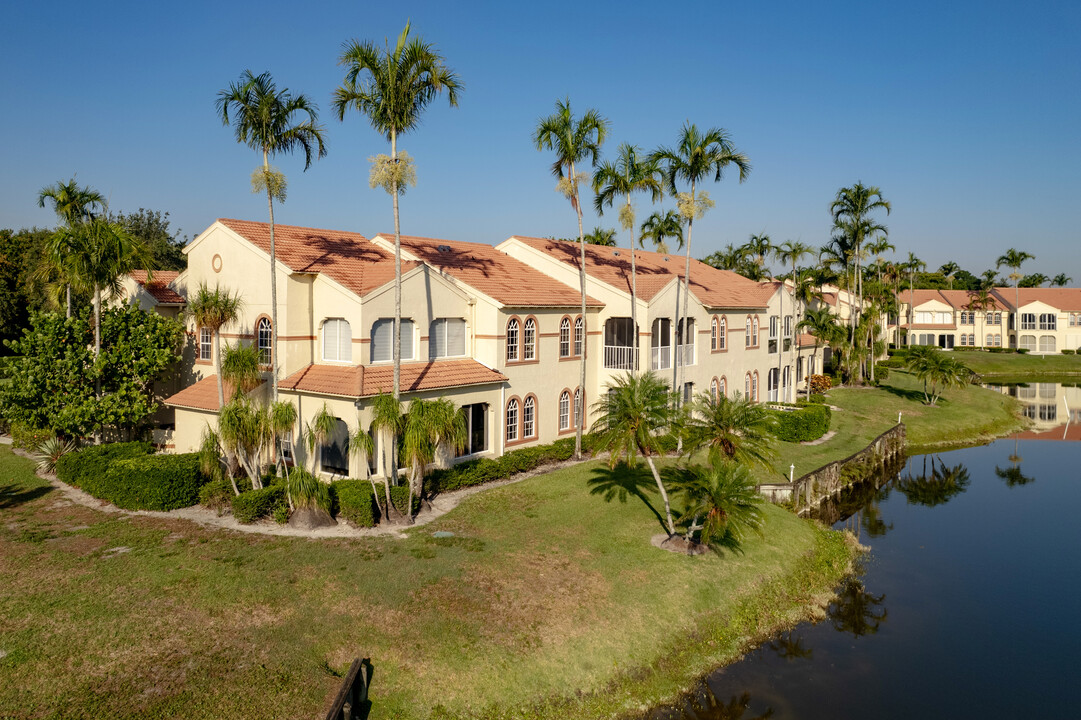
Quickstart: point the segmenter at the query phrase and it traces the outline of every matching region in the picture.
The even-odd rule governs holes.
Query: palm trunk
[[[69,283],[66,287],[66,318],[69,319],[72,317],[72,307],[71,286]]]
[[[570,178],[574,185],[574,205],[578,223],[580,251],[580,278],[582,329],[582,346],[580,358],[580,385],[581,391],[578,409],[580,420],[577,424],[575,442],[575,459],[582,460],[582,432],[586,419],[586,359],[588,343],[588,331],[586,315],[586,259],[581,207],[575,175],[575,166],[573,161],[570,165]]]
[[[269,179],[268,152],[264,149],[263,155],[265,180],[267,184],[267,192],[269,216],[270,272],[271,302],[271,378],[272,402],[276,402],[278,395],[278,348],[277,343],[278,331],[276,274],[275,226],[273,208],[273,196]],[[256,327],[256,344],[258,344],[258,331]]]
[[[221,363],[220,340],[220,327],[214,329],[214,346],[213,350],[214,356],[215,371],[217,380],[218,402],[219,403],[218,410],[220,412],[225,403]]]
[[[778,344],[777,349],[778,359],[777,370],[778,368],[777,383],[777,396],[779,401],[784,401],[781,392],[783,368],[784,350],[783,344],[784,338],[784,326],[783,321],[784,317],[783,302],[784,296],[786,289],[782,280],[782,292],[780,298],[778,324]]]
[[[693,227],[693,222],[696,206],[695,181],[691,181],[691,216],[688,222],[688,230],[686,244],[684,284],[683,312],[679,320],[683,325],[683,341],[687,342],[687,325],[686,321],[689,311],[689,290],[691,259],[691,247]],[[677,404],[682,402],[682,385],[684,376],[683,363],[678,362],[678,387],[673,389],[677,391]],[[678,352],[682,353],[682,348],[677,348]],[[677,334],[679,326],[677,323]]]
[[[637,374],[638,368],[638,356],[639,332],[637,320],[636,270],[635,251],[634,222],[632,222],[629,229],[630,237],[630,256],[632,277],[631,292],[631,308],[632,330],[633,335],[632,340],[632,373]],[[629,209],[631,205],[630,198],[628,194],[627,203]]]
[[[395,275],[394,294],[395,308],[393,340],[393,396],[396,403],[400,402],[401,372],[401,301],[402,294],[401,285],[401,242],[399,208],[397,174],[395,174],[392,186],[392,192],[395,236]],[[396,485],[398,477],[397,454],[397,432],[392,432],[391,437],[391,474]],[[397,164],[396,139],[396,131],[391,129],[391,160]],[[388,488],[387,492],[388,516],[392,505]]]
[[[656,483],[664,504],[668,533],[670,537],[676,534],[669,501],[668,495],[655,465],[651,456],[648,452],[643,452]]]
[[[94,315],[94,338],[95,346],[94,351],[95,365],[99,359],[101,352],[101,290],[99,285],[95,284],[93,305]],[[100,372],[99,368],[95,368],[95,398],[100,401],[102,393]],[[101,444],[102,430],[100,424],[95,431],[94,436],[95,444]]]

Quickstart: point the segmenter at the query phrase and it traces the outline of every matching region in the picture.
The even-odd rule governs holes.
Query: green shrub
[[[1062,348],[1061,353],[1065,355],[1072,355],[1076,353],[1077,352],[1073,349],[1063,349]]]
[[[809,389],[812,394],[819,394],[827,392],[833,386],[833,382],[829,376],[820,374],[814,374],[809,377]]]
[[[1027,348],[1019,348],[1015,351],[1019,354],[1027,354],[1031,351]]]
[[[772,429],[773,434],[780,440],[786,442],[805,442],[817,439],[829,431],[831,416],[831,411],[829,407],[823,404],[809,404],[804,407],[786,411],[773,411],[772,414],[776,421]]]
[[[331,493],[335,499],[339,515],[359,527],[375,527],[377,520],[377,515],[370,482],[365,480],[349,479],[342,479],[331,484]]]
[[[61,481],[76,487],[84,487],[88,483],[93,483],[107,474],[110,466],[114,461],[150,455],[154,450],[149,443],[134,442],[132,443],[115,443],[92,446],[62,456],[56,463],[56,474]]]
[[[84,477],[82,488],[95,497],[106,500],[121,508],[132,510],[147,510],[166,511],[193,505],[199,501],[201,486],[206,482],[199,469],[199,461],[196,453],[175,455],[148,455],[112,460],[106,473],[92,478]]]
[[[10,432],[12,439],[12,443],[14,447],[28,451],[36,451],[43,442],[54,436],[53,431],[33,428],[23,423],[15,421],[10,423]]]
[[[880,362],[875,365],[875,380],[880,381],[888,379],[890,372],[890,366]]]
[[[802,399],[802,404],[825,404],[825,397],[820,394],[812,394]]]
[[[401,485],[390,488],[391,500],[398,512],[404,514],[406,505],[408,500],[409,489],[407,485]],[[413,513],[418,512],[420,505],[420,497],[413,496]]]
[[[199,504],[210,509],[216,510],[220,513],[231,506],[232,499],[235,495],[232,485],[228,479],[212,480],[206,483],[200,488],[199,497]]]
[[[231,501],[233,514],[237,521],[246,524],[271,515],[275,512],[277,507],[286,505],[285,488],[279,484],[259,490],[252,490],[233,497]]]

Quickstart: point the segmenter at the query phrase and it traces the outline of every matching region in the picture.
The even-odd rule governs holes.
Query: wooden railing
[[[326,720],[351,720],[367,717],[368,709],[368,690],[371,678],[372,667],[368,658],[357,658],[352,663],[335,698],[334,703],[326,716]]]

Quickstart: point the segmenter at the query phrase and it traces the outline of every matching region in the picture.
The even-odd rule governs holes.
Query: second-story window
[[[429,355],[430,359],[446,357],[464,356],[466,343],[465,320],[458,318],[439,318],[431,322],[429,334]]]
[[[272,365],[272,328],[270,319],[264,317],[259,319],[257,323],[256,333],[257,347],[261,365],[268,366]]]
[[[792,338],[792,316],[785,316],[784,321],[784,338]]]
[[[204,327],[199,329],[199,360],[206,361],[212,360],[213,336],[212,330]]]
[[[570,339],[571,326],[569,318],[565,317],[561,321],[560,325],[559,346],[559,357],[565,358],[570,356],[570,347],[571,337]]]
[[[1036,328],[1036,315],[1032,313],[1023,313],[1021,316],[1021,330],[1031,330]]]
[[[326,319],[323,324],[323,344],[322,357],[324,361],[339,362],[351,362],[351,353],[352,341],[350,324],[345,319]]]
[[[1057,316],[1052,313],[1042,313],[1040,317],[1039,329],[1044,330],[1057,330]]]
[[[778,316],[769,316],[769,339],[776,339],[778,330]]]
[[[529,318],[524,322],[523,335],[523,354],[522,359],[526,361],[536,360],[536,323],[533,318]]]
[[[752,319],[748,316],[746,320],[745,337],[745,346],[749,348],[752,344]]]
[[[371,362],[386,362],[393,360],[394,324],[394,318],[381,318],[373,324],[371,336]],[[414,359],[414,325],[412,320],[402,318],[401,323],[401,357],[402,361]]]
[[[579,357],[583,355],[584,337],[584,325],[583,318],[580,316],[575,319],[574,328],[574,355]]]
[[[752,346],[759,346],[759,322],[757,317],[754,317],[752,323]]]
[[[506,334],[506,362],[515,362],[519,360],[519,321],[516,319],[512,319],[508,322]]]

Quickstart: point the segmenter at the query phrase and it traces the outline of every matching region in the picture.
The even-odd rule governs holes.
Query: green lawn
[[[0,445],[0,651],[0,717],[69,718],[293,718],[319,716],[353,656],[370,656],[375,667],[372,717],[601,717],[678,693],[697,675],[736,655],[746,640],[793,619],[837,580],[852,554],[840,537],[769,506],[764,537],[752,537],[742,554],[681,557],[652,548],[648,538],[662,529],[651,508],[632,492],[625,503],[590,494],[589,479],[611,479],[595,461],[475,495],[435,524],[413,530],[410,538],[319,541],[207,531],[185,521],[108,514],[69,503],[31,473],[30,463]],[[634,480],[655,508],[648,475]],[[434,530],[453,531],[454,538],[434,539]]]
[[[1008,353],[993,353],[969,351],[956,352],[956,357],[977,373],[986,377],[1005,376],[1034,378],[1040,377],[1081,375],[1081,355],[1039,355]]]
[[[827,393],[827,402],[838,409],[833,412],[831,427],[836,433],[830,440],[815,446],[778,442],[774,472],[756,470],[758,480],[776,482],[781,474],[787,479],[790,464],[795,464],[795,478],[835,460],[843,459],[866,447],[875,437],[896,424],[899,411],[906,426],[909,453],[914,453],[933,448],[985,440],[1019,429],[1024,423],[1017,416],[1016,403],[1009,397],[973,385],[946,391],[935,406],[924,405],[922,383],[907,373],[894,369],[879,388],[836,388]]]

